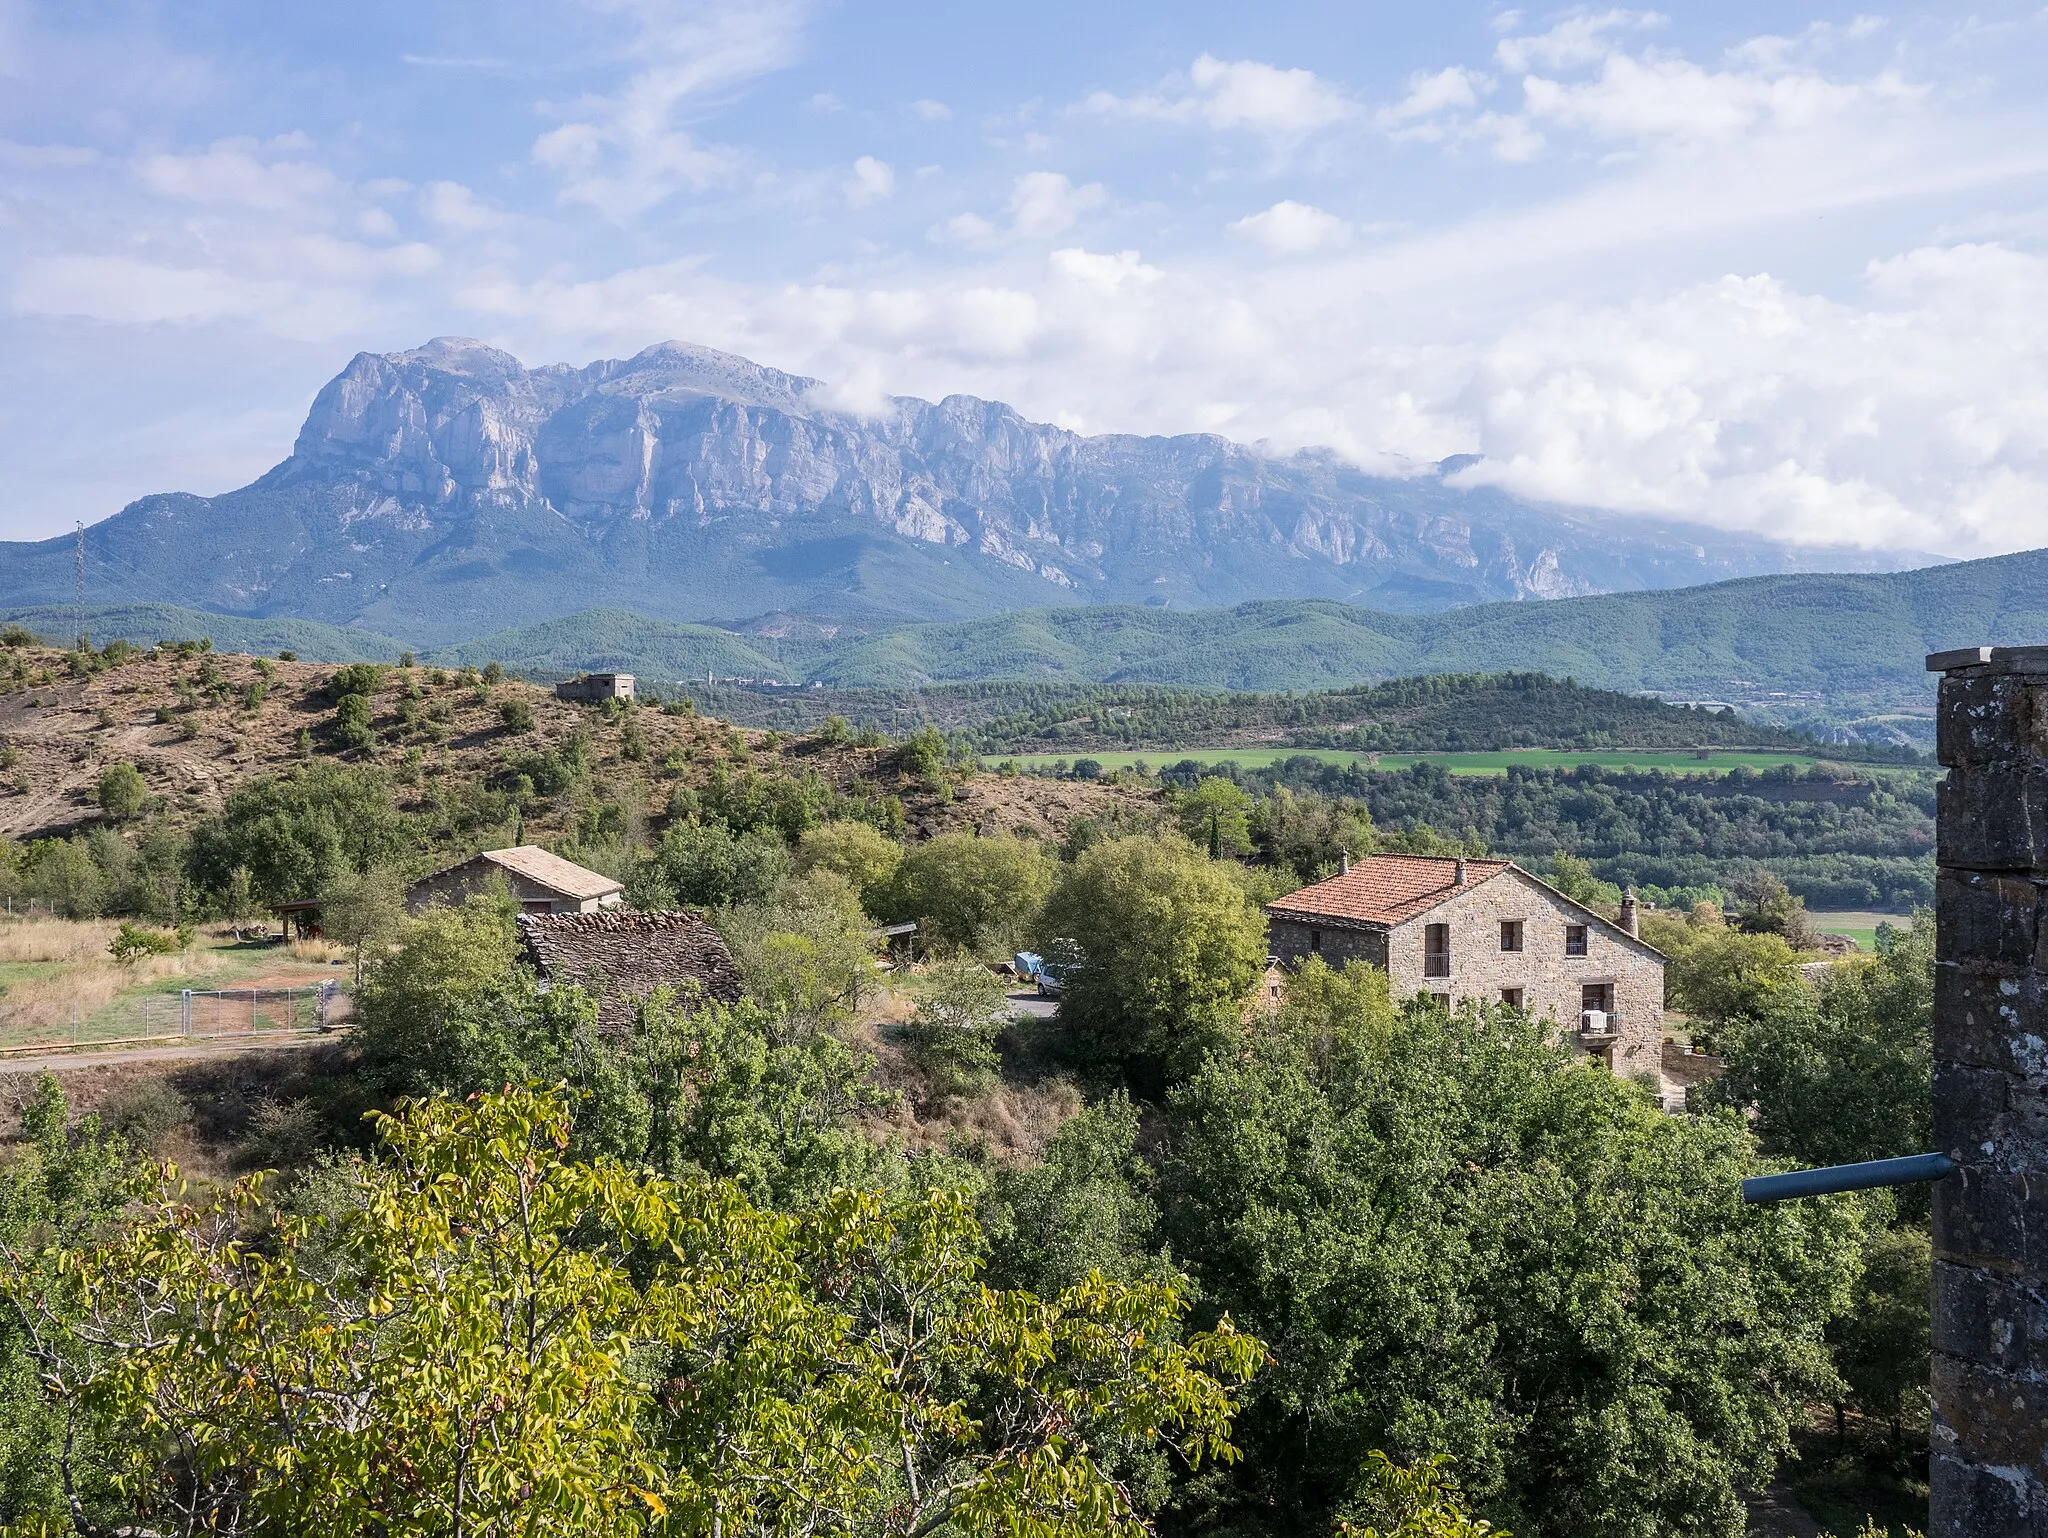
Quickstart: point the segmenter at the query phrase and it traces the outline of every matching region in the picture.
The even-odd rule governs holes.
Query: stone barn
[[[623,902],[623,883],[564,859],[538,846],[522,846],[483,852],[420,879],[406,890],[407,911],[416,914],[435,905],[456,905],[502,879],[525,914],[582,913],[615,906]]]
[[[623,673],[582,674],[578,678],[557,683],[555,690],[557,697],[564,700],[580,702],[600,702],[610,699],[631,699],[635,697],[635,675]]]
[[[723,939],[699,914],[683,911],[645,912],[615,908],[593,912],[521,916],[518,927],[527,956],[544,980],[576,984],[597,999],[601,1027],[620,1032],[630,1027],[636,1001],[665,986],[684,994],[695,987],[706,997],[734,1003],[742,994],[741,976]]]
[[[1269,946],[1283,964],[1294,965],[1317,955],[1333,966],[1360,959],[1387,972],[1395,995],[1429,994],[1449,1009],[1465,1001],[1501,1002],[1564,1024],[1577,1045],[1623,1075],[1660,1075],[1665,957],[1636,934],[1636,905],[1631,895],[1618,925],[1567,897],[1511,861],[1382,855],[1346,863],[1342,872],[1268,904]]]

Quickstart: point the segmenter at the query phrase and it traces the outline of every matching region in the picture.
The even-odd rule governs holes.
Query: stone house
[[[644,912],[615,907],[587,912],[522,915],[517,923],[527,957],[544,980],[576,984],[597,999],[600,1027],[620,1032],[631,1026],[635,1001],[664,986],[685,994],[695,987],[703,996],[730,1003],[740,999],[743,980],[725,942],[701,916],[687,911]]]
[[[559,682],[554,689],[557,697],[563,700],[583,702],[601,702],[608,699],[631,699],[635,697],[635,675],[623,673],[582,674],[575,679]]]
[[[458,904],[502,879],[525,914],[585,913],[618,905],[624,900],[621,882],[561,858],[538,846],[520,846],[507,849],[486,851],[415,881],[406,892],[407,911],[416,914],[432,906]]]
[[[1621,1074],[1660,1074],[1665,956],[1638,938],[1634,897],[1625,900],[1621,923],[1611,922],[1509,861],[1383,855],[1346,863],[1341,873],[1268,904],[1269,947],[1283,964],[1297,965],[1313,954],[1335,967],[1356,958],[1387,971],[1395,996],[1429,995],[1450,1008],[1467,1001],[1501,1002],[1558,1022],[1578,1046]]]

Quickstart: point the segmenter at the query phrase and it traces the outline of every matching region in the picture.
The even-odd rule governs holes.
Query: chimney
[[[1340,850],[1340,874],[1348,875],[1351,869],[1349,850]]]
[[[1467,882],[1467,861],[1461,857],[1455,861],[1454,885],[1463,887]]]
[[[2048,751],[2038,725],[2048,704],[2048,647],[1976,648],[1931,655],[1927,667],[1941,674],[1937,721],[1938,759],[1948,770],[1939,792],[1937,827],[1937,950],[1933,1039],[1933,1144],[1959,1167],[1933,1187],[1932,1432],[1930,1538],[2016,1538],[2040,1533],[2048,1504],[2048,1460],[2041,1451],[2048,1350],[2041,1301],[2048,1288],[2048,1249],[2040,1240],[2048,1191],[2048,1123],[2040,1118],[2048,1011],[2048,952],[2036,949],[2048,848],[2037,800]]]
[[[1639,908],[1636,890],[1631,886],[1625,891],[1620,908],[1620,926],[1630,937],[1639,937]]]

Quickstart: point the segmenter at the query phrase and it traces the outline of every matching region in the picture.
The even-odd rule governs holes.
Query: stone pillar
[[[1938,953],[1934,1031],[1934,1143],[1961,1167],[1933,1188],[1933,1428],[1929,1538],[2048,1538],[2048,921],[2048,647],[1981,648],[1933,654],[1927,667],[1941,673],[1937,751],[1948,772],[1939,796]]]

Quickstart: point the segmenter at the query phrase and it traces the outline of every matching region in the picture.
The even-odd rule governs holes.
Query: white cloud
[[[889,198],[895,190],[895,171],[891,165],[872,156],[863,155],[853,163],[853,174],[844,188],[847,204],[856,209]]]
[[[448,234],[468,234],[499,228],[507,223],[505,216],[482,201],[468,188],[457,181],[432,181],[421,189],[419,200],[422,213],[437,227]]]
[[[1061,173],[1037,170],[1015,178],[1007,205],[1008,222],[1001,226],[981,215],[967,212],[950,217],[932,228],[933,240],[986,250],[1010,240],[1043,240],[1068,232],[1083,216],[1107,204],[1106,190],[1098,182],[1077,186]]]
[[[1492,83],[1484,76],[1460,66],[1453,66],[1434,73],[1419,73],[1411,78],[1408,91],[1401,101],[1375,113],[1375,122],[1385,128],[1396,128],[1420,118],[1432,117],[1450,109],[1475,106],[1481,92],[1491,88]]]
[[[1204,53],[1193,62],[1186,76],[1167,82],[1154,92],[1128,97],[1098,91],[1083,103],[1084,109],[1104,114],[1177,123],[1200,123],[1218,130],[1245,130],[1277,139],[1295,139],[1345,120],[1354,107],[1342,91],[1303,68],[1283,69],[1258,61],[1224,61]]]
[[[942,122],[949,121],[954,117],[953,109],[945,103],[936,99],[924,98],[908,102],[906,109],[913,117],[925,122]]]
[[[1557,70],[1597,63],[1614,51],[1613,34],[1641,31],[1662,26],[1667,19],[1656,13],[1614,9],[1601,12],[1581,11],[1565,18],[1543,34],[1503,37],[1496,46],[1495,56],[1504,69],[1517,73],[1542,68]]]
[[[1351,228],[1347,221],[1315,206],[1292,200],[1283,200],[1262,211],[1239,219],[1228,226],[1229,232],[1252,240],[1277,255],[1299,255],[1344,244],[1350,239]]]
[[[266,159],[265,149],[300,149],[304,143],[294,140],[274,141],[268,147],[249,137],[216,141],[206,152],[190,155],[159,153],[139,157],[134,170],[145,188],[159,196],[207,204],[226,204],[261,210],[282,211],[302,208],[330,197],[335,189],[335,178],[325,167],[302,161]]]
[[[627,15],[634,22],[634,38],[622,55],[639,65],[616,93],[591,96],[558,111],[567,120],[534,141],[533,159],[563,176],[562,200],[592,206],[615,220],[631,219],[682,191],[702,191],[734,180],[745,157],[728,146],[701,144],[680,122],[685,112],[794,61],[809,7],[801,0],[760,0],[744,8],[707,0],[589,0],[596,10]]]

